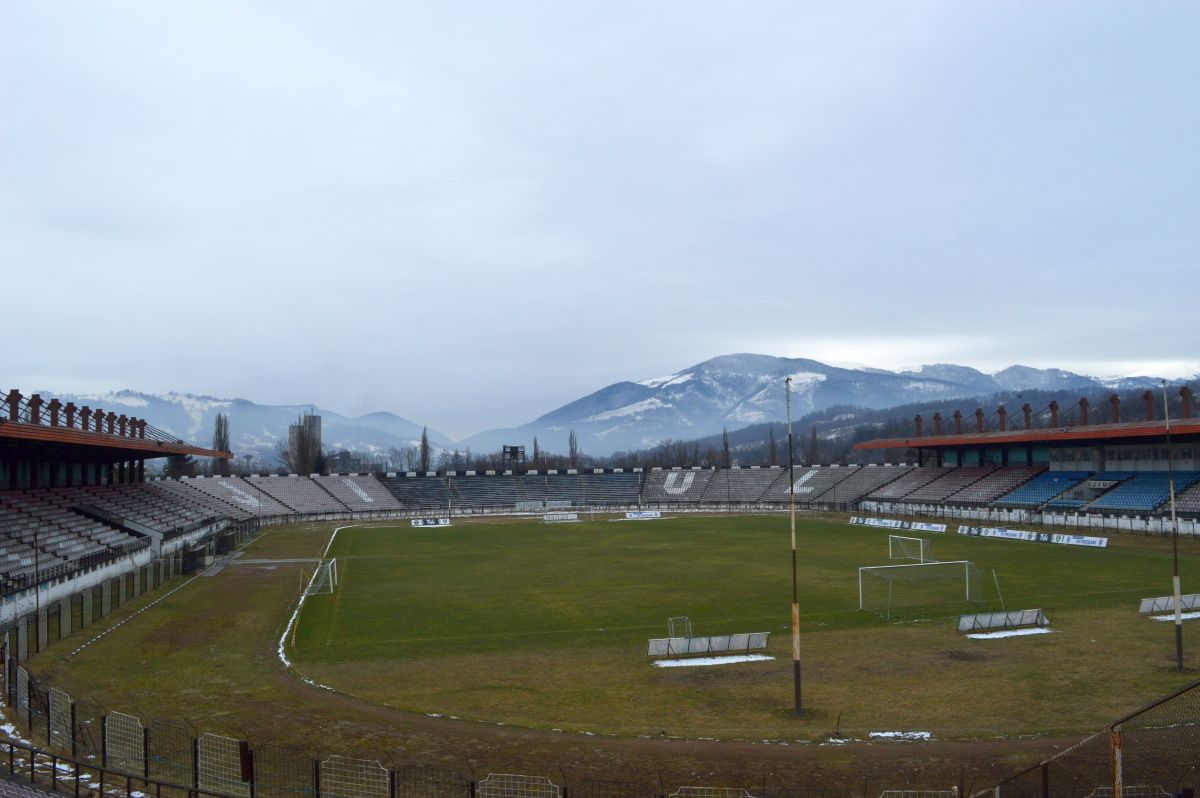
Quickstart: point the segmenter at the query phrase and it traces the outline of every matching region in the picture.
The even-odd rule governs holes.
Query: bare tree
[[[722,435],[722,444],[721,465],[725,468],[729,468],[731,465],[731,458],[729,436],[727,427],[724,427]]]
[[[568,443],[568,455],[571,468],[577,468],[580,454],[577,436],[575,431],[572,428],[569,432]]]
[[[772,424],[769,428],[768,453],[769,465],[773,466],[777,465],[777,446]]]

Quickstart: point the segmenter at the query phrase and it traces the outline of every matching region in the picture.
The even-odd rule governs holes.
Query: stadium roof
[[[95,454],[110,458],[147,459],[177,455],[188,455],[226,459],[232,458],[232,452],[221,452],[191,445],[171,434],[147,424],[145,420],[87,407],[78,408],[72,403],[63,404],[56,399],[44,400],[37,394],[24,398],[17,390],[11,390],[3,400],[4,413],[0,417],[0,442],[88,449]]]
[[[1156,421],[1061,426],[1052,428],[1017,429],[959,434],[923,435],[904,438],[878,439],[855,444],[854,448],[863,450],[884,449],[972,447],[1001,445],[1103,442],[1135,442],[1139,440],[1162,440],[1167,432],[1165,421]],[[1172,436],[1200,436],[1200,418],[1171,420],[1170,431]]]

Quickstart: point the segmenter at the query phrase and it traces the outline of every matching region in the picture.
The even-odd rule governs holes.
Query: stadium
[[[1171,595],[1173,568],[1185,588],[1200,580],[1200,424],[1187,386],[1175,390],[1179,417],[1165,419],[1148,393],[1136,420],[1124,420],[1117,396],[1103,415],[1053,406],[1010,422],[1003,407],[970,421],[914,418],[910,436],[863,441],[860,450],[902,454],[912,462],[845,466],[461,471],[146,479],[146,461],[182,455],[228,460],[230,453],[190,445],[134,417],[10,390],[0,417],[0,516],[4,549],[2,616],[8,769],[47,790],[125,796],[425,796],[876,795],[897,789],[1000,795],[1179,795],[1195,789],[1200,776],[1200,694],[1191,657],[1179,663],[1171,629],[1200,613],[1196,594]],[[789,511],[795,509],[798,547],[799,659],[793,659],[788,612]]]

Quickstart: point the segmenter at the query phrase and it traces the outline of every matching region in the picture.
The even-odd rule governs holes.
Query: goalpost
[[[889,559],[895,560],[900,559],[912,559],[920,563],[932,562],[929,550],[929,541],[921,538],[896,535],[889,535],[888,539],[889,551]]]
[[[332,594],[337,587],[338,581],[336,558],[320,562],[305,591],[305,595]]]
[[[885,611],[889,619],[892,608],[946,606],[951,607],[965,603],[979,603],[983,592],[982,579],[978,568],[972,562],[960,561],[915,563],[859,567],[858,575],[859,610]]]

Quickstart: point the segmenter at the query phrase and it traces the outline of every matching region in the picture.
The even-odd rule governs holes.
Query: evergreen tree
[[[811,428],[810,442],[807,454],[807,461],[808,465],[816,465],[819,459],[817,437],[817,431],[814,423]]]
[[[419,453],[419,470],[422,472],[429,472],[431,463],[431,448],[428,436],[427,427],[423,427],[420,444]]]
[[[777,465],[777,446],[772,424],[769,428],[768,453],[769,465],[773,466]]]
[[[170,478],[192,477],[196,475],[196,462],[189,454],[169,456],[163,468],[163,476]]]
[[[577,468],[580,454],[577,436],[575,431],[572,428],[569,432],[568,444],[569,456],[570,468]]]
[[[228,415],[219,412],[215,419],[212,447],[214,451],[223,452],[231,452]],[[212,465],[212,473],[216,476],[230,476],[231,472],[230,460],[222,458],[213,458]]]
[[[731,465],[731,459],[729,437],[727,427],[724,427],[722,435],[722,466],[728,469]]]

